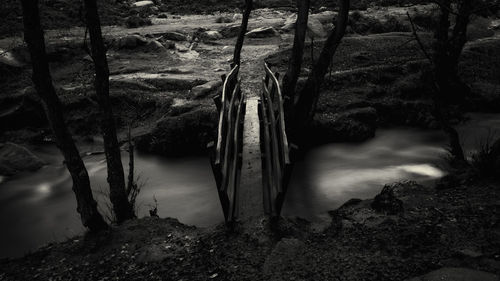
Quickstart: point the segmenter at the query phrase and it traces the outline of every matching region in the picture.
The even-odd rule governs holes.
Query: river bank
[[[383,195],[369,200],[352,199],[341,207],[330,212],[331,221],[324,225],[312,224],[305,220],[296,218],[284,218],[272,223],[262,218],[257,218],[243,229],[237,228],[235,232],[228,232],[223,225],[206,228],[198,228],[184,225],[173,219],[144,218],[128,222],[98,235],[87,235],[74,237],[65,242],[47,246],[20,259],[5,259],[0,262],[0,280],[230,280],[358,280],[404,280],[445,267],[460,267],[489,272],[498,276],[487,280],[497,280],[500,269],[500,195],[497,182],[481,179],[469,171],[460,171],[453,175],[457,179],[451,183],[446,181],[436,187],[425,187],[412,182],[405,182],[384,188]],[[457,269],[459,274],[465,274]]]

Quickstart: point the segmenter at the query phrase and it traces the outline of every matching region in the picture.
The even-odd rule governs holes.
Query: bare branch
[[[412,32],[421,50],[424,55],[429,61],[432,65],[433,63],[433,61],[431,57],[428,53],[419,36],[416,30],[415,24],[414,24],[413,20],[410,15],[408,11],[407,13],[407,16],[411,25],[412,29]]]

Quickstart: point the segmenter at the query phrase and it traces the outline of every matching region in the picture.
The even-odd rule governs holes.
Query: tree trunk
[[[88,174],[77,148],[65,123],[63,115],[63,107],[57,95],[53,86],[47,57],[46,55],[43,31],[41,27],[38,6],[38,0],[22,0],[23,15],[25,40],[29,50],[33,67],[33,74],[32,79],[38,94],[41,99],[48,119],[53,132],[55,136],[58,147],[64,156],[67,168],[71,175],[73,183],[73,188],[77,201],[77,210],[80,214],[83,225],[93,231],[97,231],[105,229],[108,227],[97,209],[97,204],[93,197]]]
[[[449,36],[450,22],[450,12],[453,8],[450,0],[446,0],[440,3],[440,14],[439,21],[435,34],[436,40],[435,44],[434,67],[436,84],[439,89],[439,99],[446,103],[461,103],[470,91],[469,87],[463,83],[458,75],[458,65],[462,51],[467,39],[466,36],[467,26],[470,19],[470,10],[472,9],[471,0],[465,0],[459,1],[458,5],[457,18],[451,36]]]
[[[340,0],[340,8],[335,28],[330,34],[326,41],[319,57],[303,88],[300,92],[291,115],[289,124],[291,124],[290,133],[293,142],[300,143],[299,137],[304,135],[303,130],[307,128],[313,117],[319,96],[320,89],[333,57],[339,44],[345,33],[348,22],[348,17],[350,4],[350,0]]]
[[[295,29],[294,42],[291,55],[289,61],[288,68],[283,78],[283,93],[286,98],[285,107],[285,111],[289,114],[292,107],[293,107],[295,96],[295,89],[300,74],[303,57],[309,12],[310,0],[297,0],[298,14]]]
[[[91,53],[95,68],[95,87],[101,115],[101,129],[103,136],[105,153],[107,162],[108,172],[107,180],[110,187],[110,200],[113,205],[113,209],[118,223],[135,217],[132,207],[128,200],[125,187],[125,181],[120,149],[117,137],[112,108],[109,96],[109,72],[106,54],[106,50],[102,35],[96,0],[84,0],[86,21],[91,43]]]
[[[248,22],[253,6],[253,1],[251,0],[245,0],[245,9],[243,14],[242,21],[240,28],[240,32],[237,39],[234,52],[233,61],[230,67],[234,67],[234,65],[239,65],[241,62],[241,51],[243,46],[245,35],[247,31],[248,26]]]

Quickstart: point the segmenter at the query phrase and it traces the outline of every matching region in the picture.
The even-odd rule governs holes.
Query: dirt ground
[[[50,245],[20,259],[0,261],[0,280],[251,280],[405,280],[443,267],[468,268],[500,275],[500,200],[497,182],[475,179],[470,181],[470,174],[464,177],[459,173],[458,180],[453,184],[440,185],[439,188],[425,187],[409,182],[393,185],[384,200],[351,200],[339,209],[330,212],[332,219],[328,225],[313,225],[298,218],[289,218],[271,222],[261,217],[232,232],[221,225],[206,229],[186,226],[173,219],[144,218],[126,223],[98,236],[75,237],[63,243]],[[376,211],[374,201],[378,202]]]

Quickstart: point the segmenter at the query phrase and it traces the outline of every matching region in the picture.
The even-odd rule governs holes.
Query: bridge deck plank
[[[251,217],[261,216],[264,215],[263,194],[262,169],[262,164],[260,142],[260,126],[258,112],[258,105],[259,101],[258,97],[249,95],[246,104],[246,111],[243,132],[243,140],[242,163],[240,185],[238,192],[238,218],[241,220]]]

